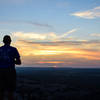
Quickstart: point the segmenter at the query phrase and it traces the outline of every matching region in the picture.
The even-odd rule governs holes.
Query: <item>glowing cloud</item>
[[[13,37],[21,40],[25,40],[38,41],[58,41],[67,40],[65,39],[69,36],[68,35],[77,31],[77,29],[73,29],[61,35],[57,35],[57,34],[53,32],[47,33],[40,33],[42,34],[38,33],[30,32],[31,33],[18,32],[14,32],[12,35]]]
[[[32,42],[18,41],[13,45],[17,46],[19,51],[20,51],[23,63],[23,64],[33,66],[54,66],[56,65],[61,67],[61,66],[65,67],[63,66],[79,66],[83,65],[85,66],[94,65],[99,66],[100,64],[100,55],[97,54],[100,54],[100,47],[97,45],[100,45],[100,41],[80,41],[82,42],[75,41],[53,42]]]
[[[33,39],[38,40],[43,40],[47,37],[46,36],[42,34],[30,33],[17,32],[16,31],[13,35],[13,37],[24,40],[24,39],[27,40],[28,39],[29,40]]]
[[[70,15],[76,16],[82,18],[89,19],[100,18],[100,6],[94,8],[93,9],[81,12],[76,12]]]
[[[37,62],[41,64],[42,64],[46,63],[44,64],[48,63],[47,64],[49,63],[52,64],[50,63],[54,64],[58,64],[63,63],[65,62],[57,61],[46,61],[48,62],[45,61],[43,62]]]
[[[63,38],[68,35],[77,31],[79,29],[73,29],[69,31],[60,36],[59,37],[59,38]]]

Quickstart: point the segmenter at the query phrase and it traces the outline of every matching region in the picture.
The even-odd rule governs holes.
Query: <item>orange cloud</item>
[[[46,61],[48,62],[44,61],[45,62],[41,61],[43,62],[37,62],[41,64],[48,63],[46,64],[50,63],[55,64],[63,63],[65,62],[57,61]]]
[[[82,65],[86,66],[91,65],[95,65],[93,66],[98,65],[99,67],[100,63],[100,62],[97,61],[100,61],[100,50],[98,46],[96,46],[100,44],[100,43],[95,41],[96,42],[91,41],[93,42],[87,41],[89,42],[84,41],[86,42],[79,42],[81,41],[74,42],[70,41],[66,42],[46,42],[48,43],[42,42],[44,43],[40,42],[29,42],[21,41],[17,41],[14,45],[17,47],[21,54],[22,58],[24,64],[27,65],[27,64],[33,66],[55,66],[55,64],[58,66],[78,66],[78,65],[82,66]]]

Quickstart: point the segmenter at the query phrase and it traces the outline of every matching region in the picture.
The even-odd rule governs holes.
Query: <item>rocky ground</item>
[[[59,70],[55,69],[41,70],[27,69],[29,70],[23,69],[19,69],[21,70],[17,70],[17,87],[15,96],[16,100],[100,100],[100,68],[99,70],[95,69],[89,70],[91,69],[86,70],[86,69],[66,69],[57,69]]]

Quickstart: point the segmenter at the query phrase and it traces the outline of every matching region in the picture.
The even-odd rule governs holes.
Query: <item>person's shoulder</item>
[[[10,46],[11,49],[16,50],[17,48],[13,46]]]
[[[5,46],[0,46],[0,50],[1,49]]]
[[[0,51],[1,53],[4,49],[4,46],[0,46]]]

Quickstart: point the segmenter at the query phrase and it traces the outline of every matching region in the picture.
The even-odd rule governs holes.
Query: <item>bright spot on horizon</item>
[[[76,54],[80,54],[84,52],[80,51],[70,50],[66,51],[68,50],[39,50],[35,52],[34,51],[34,55],[57,55],[67,53]]]
[[[52,66],[55,68],[57,68],[57,65],[54,65],[56,66]]]
[[[39,62],[38,63],[42,64],[47,64],[45,63],[51,64],[49,63],[54,64],[58,64],[63,63],[65,62],[57,61],[46,61],[48,62],[44,61],[44,63],[43,61]]]

